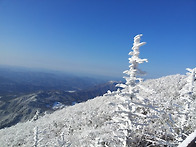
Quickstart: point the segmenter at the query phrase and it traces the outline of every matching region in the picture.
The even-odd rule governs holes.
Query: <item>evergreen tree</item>
[[[131,56],[129,59],[130,67],[129,65],[129,70],[123,72],[129,76],[124,77],[127,83],[123,84],[117,84],[117,87],[119,87],[123,88],[119,94],[117,94],[117,99],[118,97],[121,101],[116,110],[117,114],[113,119],[114,121],[118,126],[118,130],[114,133],[119,140],[121,144],[121,146],[125,146],[124,147],[132,145],[136,145],[138,141],[135,136],[136,135],[138,134],[138,127],[140,124],[140,122],[138,122],[138,117],[142,116],[142,110],[143,112],[141,105],[138,105],[137,102],[141,103],[140,101],[145,100],[137,95],[139,91],[138,86],[142,79],[137,77],[137,75],[140,75],[145,73],[139,69],[138,65],[144,62],[148,62],[148,60],[139,58],[139,52],[140,54],[139,48],[145,44],[145,42],[140,42],[142,34],[134,36],[134,41],[132,49],[133,51],[129,52],[129,56],[130,54]]]

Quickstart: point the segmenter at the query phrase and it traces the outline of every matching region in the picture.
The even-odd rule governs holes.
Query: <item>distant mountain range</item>
[[[43,115],[45,113],[50,113],[59,108],[54,106],[58,104],[63,107],[86,101],[87,100],[104,94],[109,90],[116,90],[115,84],[116,86],[117,82],[112,81],[108,82],[105,80],[96,79],[85,77],[79,77],[71,75],[59,73],[50,73],[33,71],[23,70],[8,68],[0,68],[0,128],[9,127],[19,122],[23,122],[27,120],[31,120],[37,111],[39,111],[39,115]]]
[[[35,92],[41,90],[62,90],[69,91],[86,89],[86,88],[94,86],[98,84],[106,82],[106,80],[86,77],[81,77],[69,74],[57,72],[43,72],[37,71],[18,68],[4,67],[0,67],[0,96],[7,96],[15,94],[17,95],[20,94],[25,94]]]

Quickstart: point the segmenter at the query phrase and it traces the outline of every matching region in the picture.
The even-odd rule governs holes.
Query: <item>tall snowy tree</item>
[[[141,84],[142,79],[137,77],[137,76],[145,73],[138,68],[139,63],[148,62],[148,59],[139,59],[139,48],[146,43],[140,41],[142,35],[136,35],[134,39],[132,50],[129,54],[130,55],[129,62],[130,63],[129,70],[123,72],[129,76],[124,77],[126,81],[125,84],[119,84],[116,86],[123,88],[116,96],[121,101],[116,109],[116,114],[113,120],[117,124],[118,128],[114,133],[114,134],[121,144],[121,146],[161,146],[175,146],[182,142],[186,135],[185,130],[191,132],[195,125],[195,101],[193,87],[194,89],[195,73],[195,69],[187,69],[189,72],[184,86],[178,95],[180,96],[179,98],[175,97],[168,97],[164,95],[158,94],[153,90],[145,87]],[[155,93],[155,95],[160,96],[152,99],[148,99],[148,97],[141,96],[142,93]],[[183,102],[179,104],[179,102]]]
[[[134,51],[130,51],[129,54],[130,55],[132,56],[129,59],[128,57],[130,65],[129,68],[130,69],[123,72],[124,73],[128,75],[129,76],[124,77],[126,81],[126,83],[124,84],[119,84],[116,86],[121,87],[125,89],[130,93],[128,94],[133,94],[133,96],[135,92],[134,90],[137,83],[137,81],[141,81],[142,79],[137,77],[137,75],[141,75],[145,73],[146,72],[144,72],[138,68],[138,65],[144,62],[148,62],[148,60],[147,59],[143,59],[139,58],[139,54],[140,54],[139,48],[145,44],[147,43],[145,42],[140,42],[142,34],[141,34],[134,36],[134,41],[132,49]],[[132,96],[131,97],[132,99]]]
[[[124,77],[127,83],[123,84],[117,84],[117,87],[119,87],[123,88],[119,94],[117,96],[121,101],[116,110],[117,114],[113,119],[116,124],[117,124],[118,128],[118,130],[114,132],[114,133],[121,143],[121,146],[125,146],[124,147],[132,145],[136,145],[138,141],[134,136],[138,133],[138,129],[140,125],[142,126],[143,124],[139,124],[138,119],[138,117],[143,117],[143,106],[136,104],[138,103],[142,103],[141,101],[145,100],[144,99],[138,96],[139,88],[138,90],[138,86],[140,81],[141,83],[142,79],[137,77],[139,75],[144,74],[144,72],[138,68],[138,65],[144,62],[148,62],[148,60],[139,58],[140,50],[139,52],[140,47],[147,43],[143,42],[140,42],[142,34],[141,34],[134,36],[134,41],[132,49],[132,51],[128,54],[132,56],[129,59],[130,67],[129,65],[129,70],[124,71],[123,73],[127,74],[129,76]]]

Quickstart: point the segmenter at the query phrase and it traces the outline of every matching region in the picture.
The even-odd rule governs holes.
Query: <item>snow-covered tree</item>
[[[128,59],[130,64],[129,69],[123,72],[129,76],[125,77],[126,83],[124,84],[119,84],[116,86],[123,88],[116,96],[122,102],[118,104],[116,110],[116,114],[114,118],[113,116],[113,121],[117,124],[118,128],[114,133],[114,134],[121,144],[121,146],[153,146],[175,146],[182,142],[186,134],[191,132],[196,124],[195,119],[195,102],[194,93],[195,69],[187,69],[189,72],[185,82],[184,86],[180,92],[176,93],[170,97],[161,93],[156,93],[152,88],[146,87],[141,84],[142,79],[137,77],[137,76],[145,73],[138,68],[138,64],[149,61],[146,59],[139,59],[139,52],[140,54],[139,48],[146,43],[144,42],[140,42],[141,35],[137,35],[134,39],[132,50],[134,50],[128,54],[133,56]],[[153,94],[154,96],[151,100],[147,97],[143,97],[144,93],[150,93],[147,95]]]
[[[137,81],[141,81],[142,79],[137,77],[137,75],[140,75],[146,73],[144,72],[138,68],[138,65],[144,62],[148,62],[148,60],[147,59],[143,59],[139,58],[139,54],[140,54],[139,48],[145,44],[147,43],[145,42],[140,42],[142,34],[141,34],[134,36],[134,41],[132,49],[134,51],[130,51],[129,54],[130,55],[132,56],[129,59],[130,67],[129,65],[129,70],[124,71],[123,73],[127,74],[129,76],[125,77],[124,77],[126,81],[126,83],[124,84],[117,84],[118,87],[122,87],[123,88],[127,90],[125,91],[128,91],[130,95],[133,94],[131,97],[132,98],[135,92],[134,89],[135,91],[135,86],[137,85]]]
[[[155,119],[149,123],[149,127],[151,127],[151,131],[150,129],[151,134],[154,134],[154,140],[152,136],[153,135],[149,136],[149,141],[153,142],[157,145],[177,146],[178,144],[184,140],[187,136],[189,134],[194,130],[196,129],[196,107],[195,94],[194,87],[195,83],[194,82],[196,78],[195,74],[196,69],[186,69],[190,72],[187,73],[187,77],[182,80],[184,84],[181,84],[184,86],[179,86],[178,89],[172,89],[175,90],[179,90],[177,91],[172,96],[172,97],[166,95],[156,94],[160,96],[154,104],[154,107],[156,107],[158,113],[154,113],[154,111],[151,111],[152,114],[157,116],[157,119]],[[181,83],[175,82],[179,85]],[[160,126],[162,127],[157,127]]]
[[[194,83],[196,79],[196,68],[193,69],[187,68],[188,73],[187,74],[185,85],[183,87],[180,91],[180,97],[178,103],[180,106],[181,104],[181,108],[182,109],[178,110],[180,114],[179,119],[180,117],[178,124],[180,127],[182,131],[182,137],[184,133],[185,134],[189,134],[194,130],[192,129],[196,129],[196,98],[196,94],[194,91]]]
[[[140,102],[144,100],[144,99],[138,96],[139,89],[138,88],[139,82],[143,81],[142,80],[142,79],[136,76],[144,74],[144,72],[138,68],[138,65],[144,62],[148,62],[148,60],[139,58],[140,50],[139,52],[140,47],[147,43],[143,42],[140,42],[142,34],[141,34],[134,36],[134,41],[132,49],[132,51],[128,54],[132,56],[129,59],[130,67],[129,65],[129,70],[124,71],[123,73],[127,74],[129,76],[124,77],[127,83],[123,84],[117,84],[117,87],[120,87],[124,89],[116,96],[121,100],[121,102],[116,109],[117,114],[113,119],[113,121],[117,124],[118,128],[118,130],[114,132],[114,135],[118,138],[121,143],[121,146],[127,147],[126,146],[134,145],[137,141],[135,135],[139,133],[138,129],[140,125],[144,125],[138,122],[138,117],[144,116],[143,115],[143,105],[137,105],[143,102]],[[141,131],[140,134],[142,134]]]

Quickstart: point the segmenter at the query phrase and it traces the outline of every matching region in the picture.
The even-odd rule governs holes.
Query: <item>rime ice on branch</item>
[[[180,93],[181,105],[182,105],[184,109],[181,113],[182,114],[183,114],[180,118],[180,119],[179,123],[182,130],[186,130],[186,133],[188,133],[187,127],[190,131],[193,127],[195,130],[196,126],[196,113],[195,115],[196,107],[196,99],[194,97],[195,94],[193,88],[194,90],[194,82],[196,79],[196,68],[190,69],[191,68],[186,68],[187,72],[186,83],[182,89],[181,88]]]
[[[192,95],[194,86],[194,82],[196,79],[196,68],[192,69],[188,68],[185,69],[190,72],[186,74],[188,75],[187,79],[187,82],[189,86],[189,93],[191,93]]]
[[[146,43],[144,42],[140,42],[140,38],[143,34],[137,35],[134,38],[134,42],[133,44],[132,51],[128,53],[133,57],[129,57],[129,64],[130,62],[129,70],[124,71],[123,73],[127,74],[129,76],[125,77],[126,83],[124,84],[119,84],[115,85],[118,87],[122,87],[123,89],[117,96],[117,98],[121,100],[121,103],[118,104],[116,110],[116,114],[113,118],[113,122],[119,127],[113,132],[117,139],[120,145],[118,146],[126,147],[132,145],[136,145],[137,143],[137,139],[135,138],[141,138],[137,136],[139,135],[138,134],[142,135],[141,131],[143,131],[137,127],[140,126],[138,125],[143,126],[143,122],[139,120],[140,121],[138,124],[138,118],[140,118],[140,111],[143,107],[140,105],[136,105],[141,103],[143,102],[138,99],[144,99],[140,97],[138,97],[138,91],[139,93],[138,86],[139,86],[138,81],[139,81],[143,80],[141,78],[137,78],[137,75],[140,75],[144,73],[138,67],[139,64],[144,62],[148,62],[148,60],[146,59],[140,59],[139,56],[140,51],[139,50],[140,47]]]
[[[129,58],[129,64],[130,62],[129,70],[124,71],[123,73],[127,74],[129,76],[125,77],[124,77],[126,81],[126,83],[124,84],[119,84],[116,86],[121,87],[126,89],[131,93],[133,93],[133,87],[135,87],[136,83],[136,81],[140,81],[143,79],[135,77],[138,75],[141,75],[145,73],[138,68],[138,64],[140,64],[144,62],[148,62],[148,60],[147,59],[143,59],[139,58],[139,54],[140,54],[139,48],[145,44],[147,43],[145,42],[140,42],[142,34],[141,34],[134,36],[134,41],[132,49],[134,51],[129,52],[129,55],[133,56]]]

